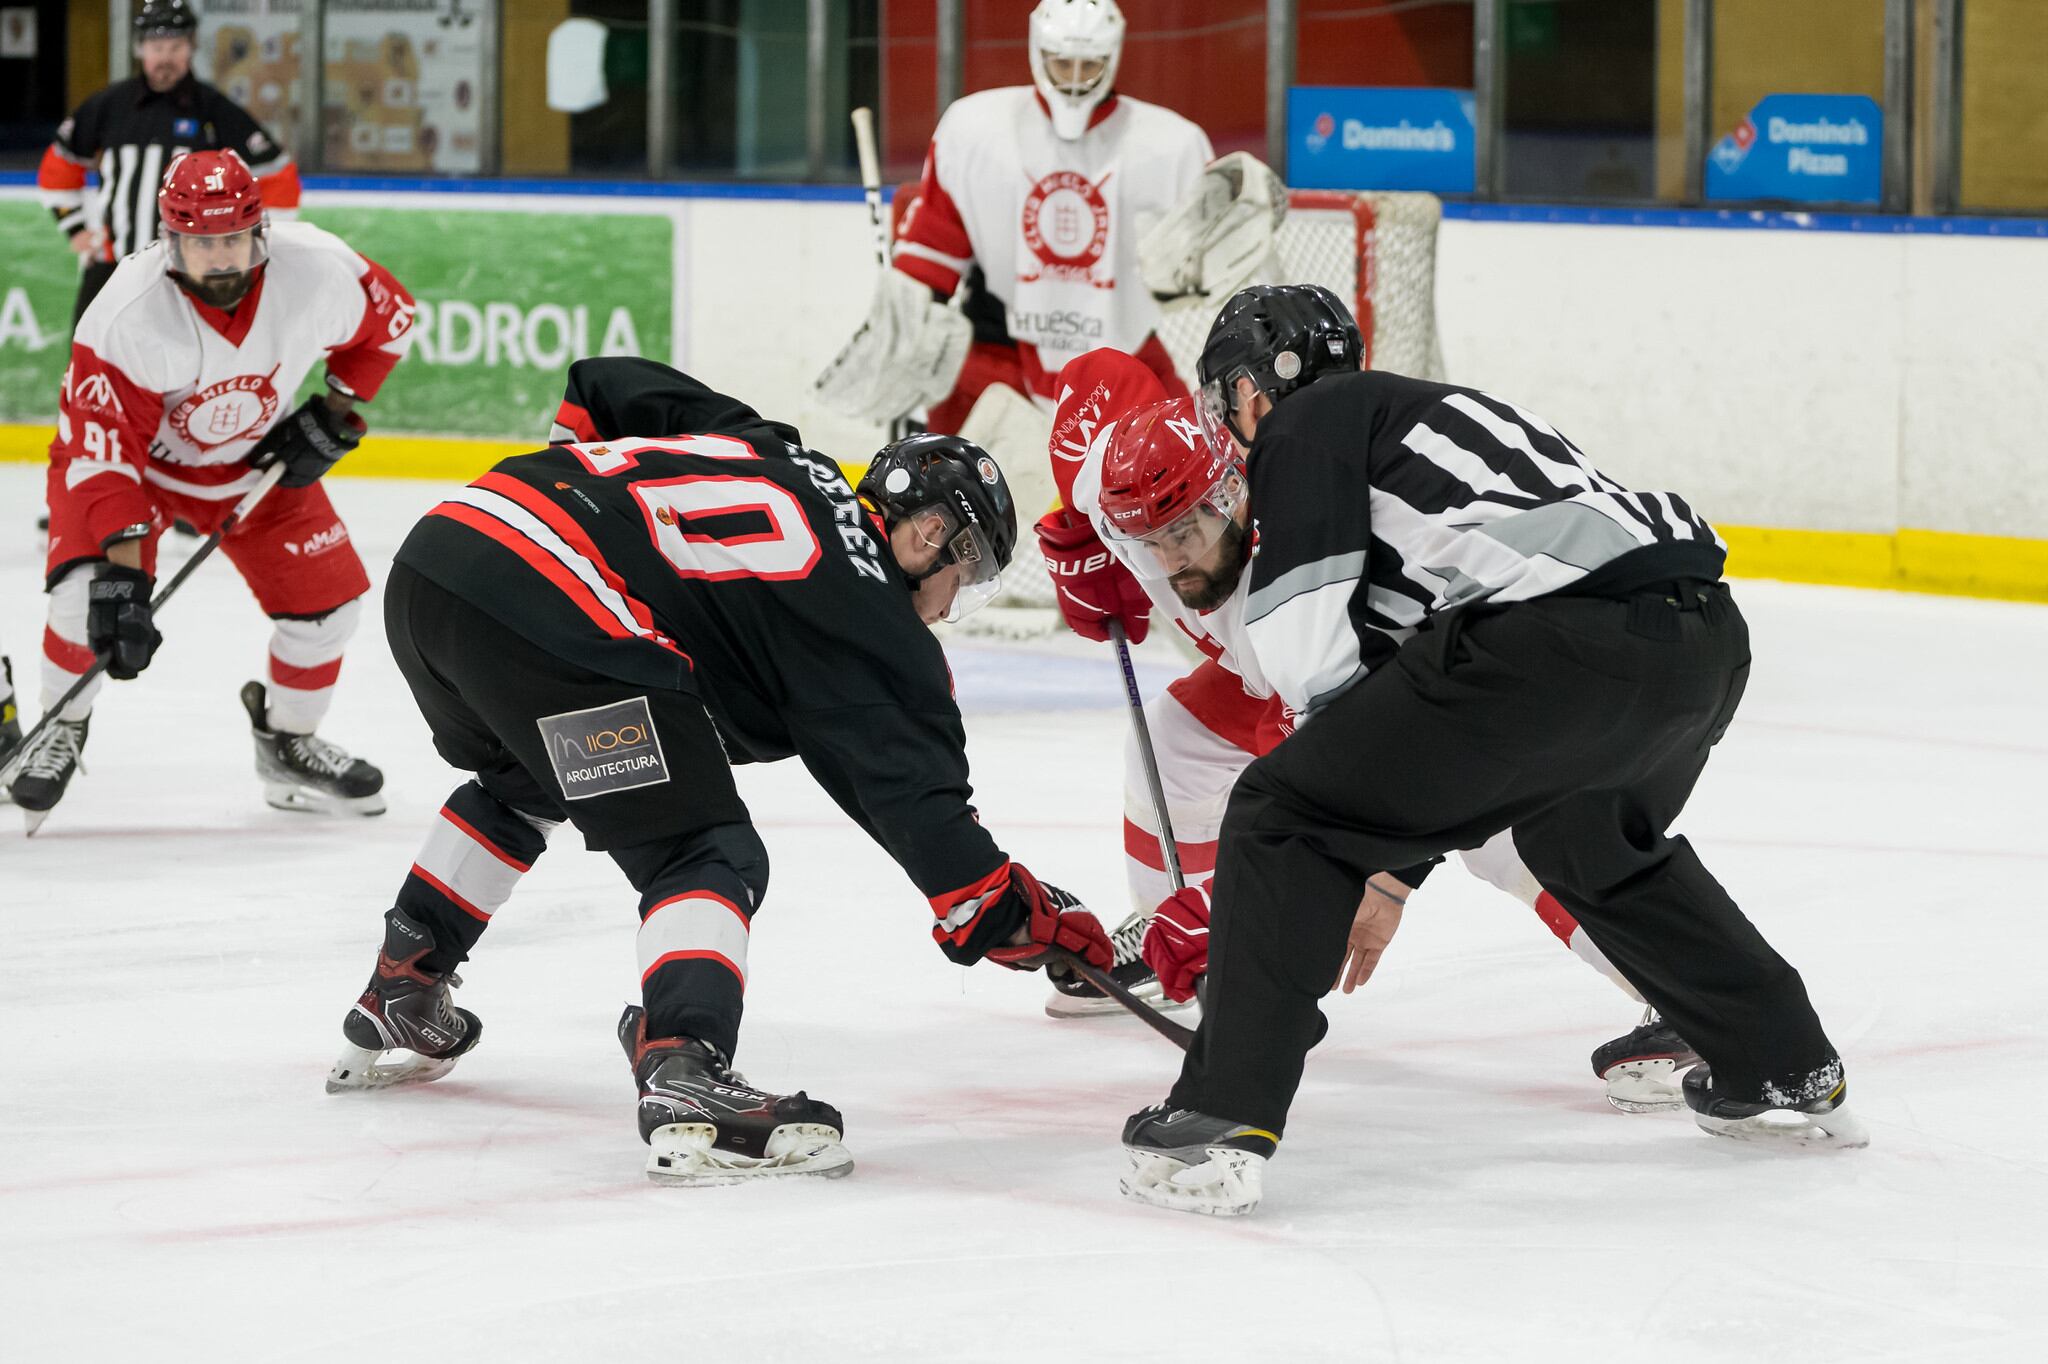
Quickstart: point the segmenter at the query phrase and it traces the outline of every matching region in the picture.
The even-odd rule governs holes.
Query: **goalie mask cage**
[[[1434,297],[1436,238],[1442,203],[1429,193],[1289,190],[1287,217],[1275,237],[1280,269],[1271,283],[1314,283],[1330,289],[1352,309],[1365,343],[1368,366],[1435,380],[1446,379],[1437,330]],[[1038,563],[1030,539],[1022,539],[997,601],[966,623],[972,632],[1027,636],[1057,629],[1058,620],[1046,618],[1053,601],[1050,581]],[[1194,386],[1198,357],[1222,299],[1213,306],[1183,304],[1165,309],[1157,332],[1183,378]],[[892,206],[892,229],[898,233],[919,192],[916,184],[899,187]],[[1036,516],[1036,511],[1020,507],[1020,522]]]

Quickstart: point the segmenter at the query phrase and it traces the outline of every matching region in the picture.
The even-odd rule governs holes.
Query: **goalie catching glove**
[[[318,481],[335,463],[359,445],[367,430],[365,422],[351,411],[340,411],[331,406],[324,394],[315,394],[291,414],[270,429],[251,452],[251,466],[262,470],[281,462],[286,471],[279,481],[284,488],[305,488]]]
[[[1192,297],[1213,308],[1256,278],[1274,278],[1280,273],[1273,242],[1288,209],[1286,188],[1271,169],[1247,152],[1234,152],[1208,165],[1191,195],[1145,233],[1138,244],[1141,272],[1148,289],[1162,304]]]
[[[1015,970],[1033,970],[1048,964],[1054,952],[1066,952],[1106,971],[1114,959],[1109,937],[1097,919],[1070,893],[1043,883],[1019,863],[1007,862],[980,882],[932,902],[940,921],[933,927],[934,938],[950,960],[966,965],[984,959]]]
[[[967,359],[973,327],[964,315],[934,298],[929,288],[894,269],[884,270],[865,323],[814,383],[817,398],[828,407],[847,416],[887,423],[934,403],[950,393]]]

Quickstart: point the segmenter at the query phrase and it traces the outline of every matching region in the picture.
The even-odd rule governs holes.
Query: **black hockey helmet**
[[[198,18],[186,0],[146,0],[135,16],[132,25],[136,41],[162,37],[181,37],[195,38],[198,27]]]
[[[1257,388],[1275,402],[1324,374],[1358,370],[1363,354],[1361,334],[1353,316],[1333,292],[1319,285],[1250,286],[1231,296],[1213,322],[1198,362],[1202,414],[1217,436],[1230,434],[1227,419],[1237,403],[1236,386],[1239,377],[1250,377]]]
[[[934,508],[946,514],[945,542],[938,563],[960,563],[965,570],[966,585],[987,585],[991,596],[997,576],[1009,563],[1019,535],[1013,496],[996,461],[979,446],[958,436],[919,432],[878,450],[856,489],[857,495],[880,512],[890,528],[903,518]]]

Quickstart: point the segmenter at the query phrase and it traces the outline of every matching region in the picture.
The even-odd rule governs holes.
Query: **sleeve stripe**
[[[1348,584],[1365,575],[1366,551],[1360,550],[1329,557],[1289,570],[1271,582],[1252,592],[1247,603],[1246,623],[1255,622],[1271,614],[1293,598],[1335,584]]]

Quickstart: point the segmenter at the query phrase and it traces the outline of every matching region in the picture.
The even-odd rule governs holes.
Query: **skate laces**
[[[1151,920],[1150,914],[1140,914],[1129,917],[1110,934],[1113,951],[1113,966],[1122,966],[1140,959],[1143,940]]]
[[[356,760],[345,750],[312,734],[287,736],[283,749],[291,764],[301,770],[334,777],[343,776]]]
[[[58,720],[38,739],[19,770],[18,777],[31,776],[54,780],[62,777],[68,768],[75,765],[82,769],[82,744],[83,722]]]

